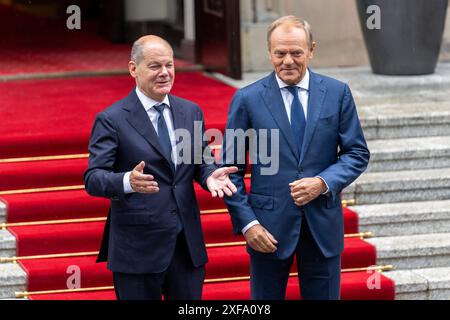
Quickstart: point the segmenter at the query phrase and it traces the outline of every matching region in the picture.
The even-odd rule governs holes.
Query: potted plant
[[[448,0],[356,0],[359,17],[372,69],[375,74],[396,75],[417,75],[434,73],[440,52],[448,4]],[[379,19],[378,26],[373,22]]]

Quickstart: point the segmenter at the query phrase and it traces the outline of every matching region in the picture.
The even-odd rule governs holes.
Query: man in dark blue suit
[[[296,255],[302,299],[340,299],[340,260],[344,242],[344,231],[340,192],[353,181],[366,169],[370,156],[359,121],[355,104],[348,86],[341,82],[315,73],[308,69],[308,65],[313,56],[315,45],[309,24],[303,20],[290,15],[277,20],[269,27],[267,40],[274,73],[238,91],[232,100],[228,116],[227,129],[255,129],[257,133],[264,129],[270,130],[267,141],[270,146],[271,157],[279,157],[279,166],[276,174],[263,174],[267,167],[258,156],[251,164],[251,184],[250,195],[246,193],[244,179],[246,164],[238,163],[236,157],[249,149],[249,141],[241,151],[235,137],[225,136],[223,159],[226,165],[238,165],[240,171],[230,177],[239,192],[224,199],[231,215],[235,234],[244,233],[250,258],[251,294],[253,299],[284,299],[290,270]],[[273,135],[274,130],[278,130],[279,135]]]
[[[230,195],[237,190],[228,177],[230,173],[236,172],[237,168],[217,168],[206,142],[202,142],[202,135],[195,137],[194,129],[197,124],[204,131],[203,114],[199,107],[194,103],[169,94],[173,84],[175,73],[172,47],[164,40],[155,36],[146,36],[137,40],[133,45],[129,70],[137,86],[125,97],[97,115],[92,132],[89,147],[89,166],[84,176],[86,190],[90,195],[110,198],[111,204],[98,261],[108,261],[108,267],[112,272],[117,299],[161,299],[162,294],[165,299],[201,299],[207,256],[201,225],[199,208],[197,203],[193,185],[194,180],[214,196]],[[209,157],[194,160],[194,144]],[[180,136],[187,140],[181,145],[178,140]]]

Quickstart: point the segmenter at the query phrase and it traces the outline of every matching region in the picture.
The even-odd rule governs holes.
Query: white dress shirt
[[[304,113],[305,117],[305,120],[307,120],[307,114],[309,95],[308,97],[309,87],[309,81],[310,75],[308,70],[307,70],[302,80],[295,86],[298,87],[298,95],[303,108]],[[286,87],[290,86],[287,84],[276,75],[276,79],[279,87],[281,91],[281,93],[286,111],[290,123],[291,121],[291,108],[293,100],[293,96]]]
[[[172,147],[172,157],[175,168],[176,168],[177,159],[176,140],[173,123],[172,115],[170,111],[170,104],[167,94],[163,101],[159,102],[147,96],[143,93],[136,86],[136,93],[150,120],[157,134],[158,134],[158,126],[159,112],[153,107],[157,105],[164,103],[169,107],[164,108],[163,113],[168,131]],[[124,191],[126,193],[133,193],[134,191],[131,186],[129,179],[131,171],[125,174],[123,179]]]

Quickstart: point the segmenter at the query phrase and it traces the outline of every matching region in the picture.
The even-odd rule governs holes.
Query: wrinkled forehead
[[[290,50],[295,50],[295,48],[301,48],[305,50],[309,48],[306,32],[305,30],[299,27],[295,26],[283,26],[285,25],[279,27],[274,30],[271,36],[270,46],[270,50],[283,48]]]
[[[281,39],[287,41],[287,40],[300,41],[307,41],[307,33],[302,27],[291,24],[284,24],[274,29],[271,35],[271,41],[276,41]]]

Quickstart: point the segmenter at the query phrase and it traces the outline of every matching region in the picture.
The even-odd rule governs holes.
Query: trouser
[[[205,274],[205,266],[194,267],[190,257],[185,237],[183,231],[178,234],[175,251],[171,262],[167,270],[161,273],[143,274],[137,274],[113,273],[113,278],[116,295],[118,300],[161,300],[162,296],[167,300],[200,300],[202,296],[202,291]]]
[[[299,278],[299,282],[302,300],[339,300],[340,296],[340,282],[341,254],[330,258],[325,258],[320,249],[313,238],[305,217],[303,217],[299,240],[295,252],[289,259],[283,260],[268,259],[257,255],[251,255],[250,260],[251,292],[252,299],[257,300],[285,300],[287,283],[294,258],[296,255]]]

